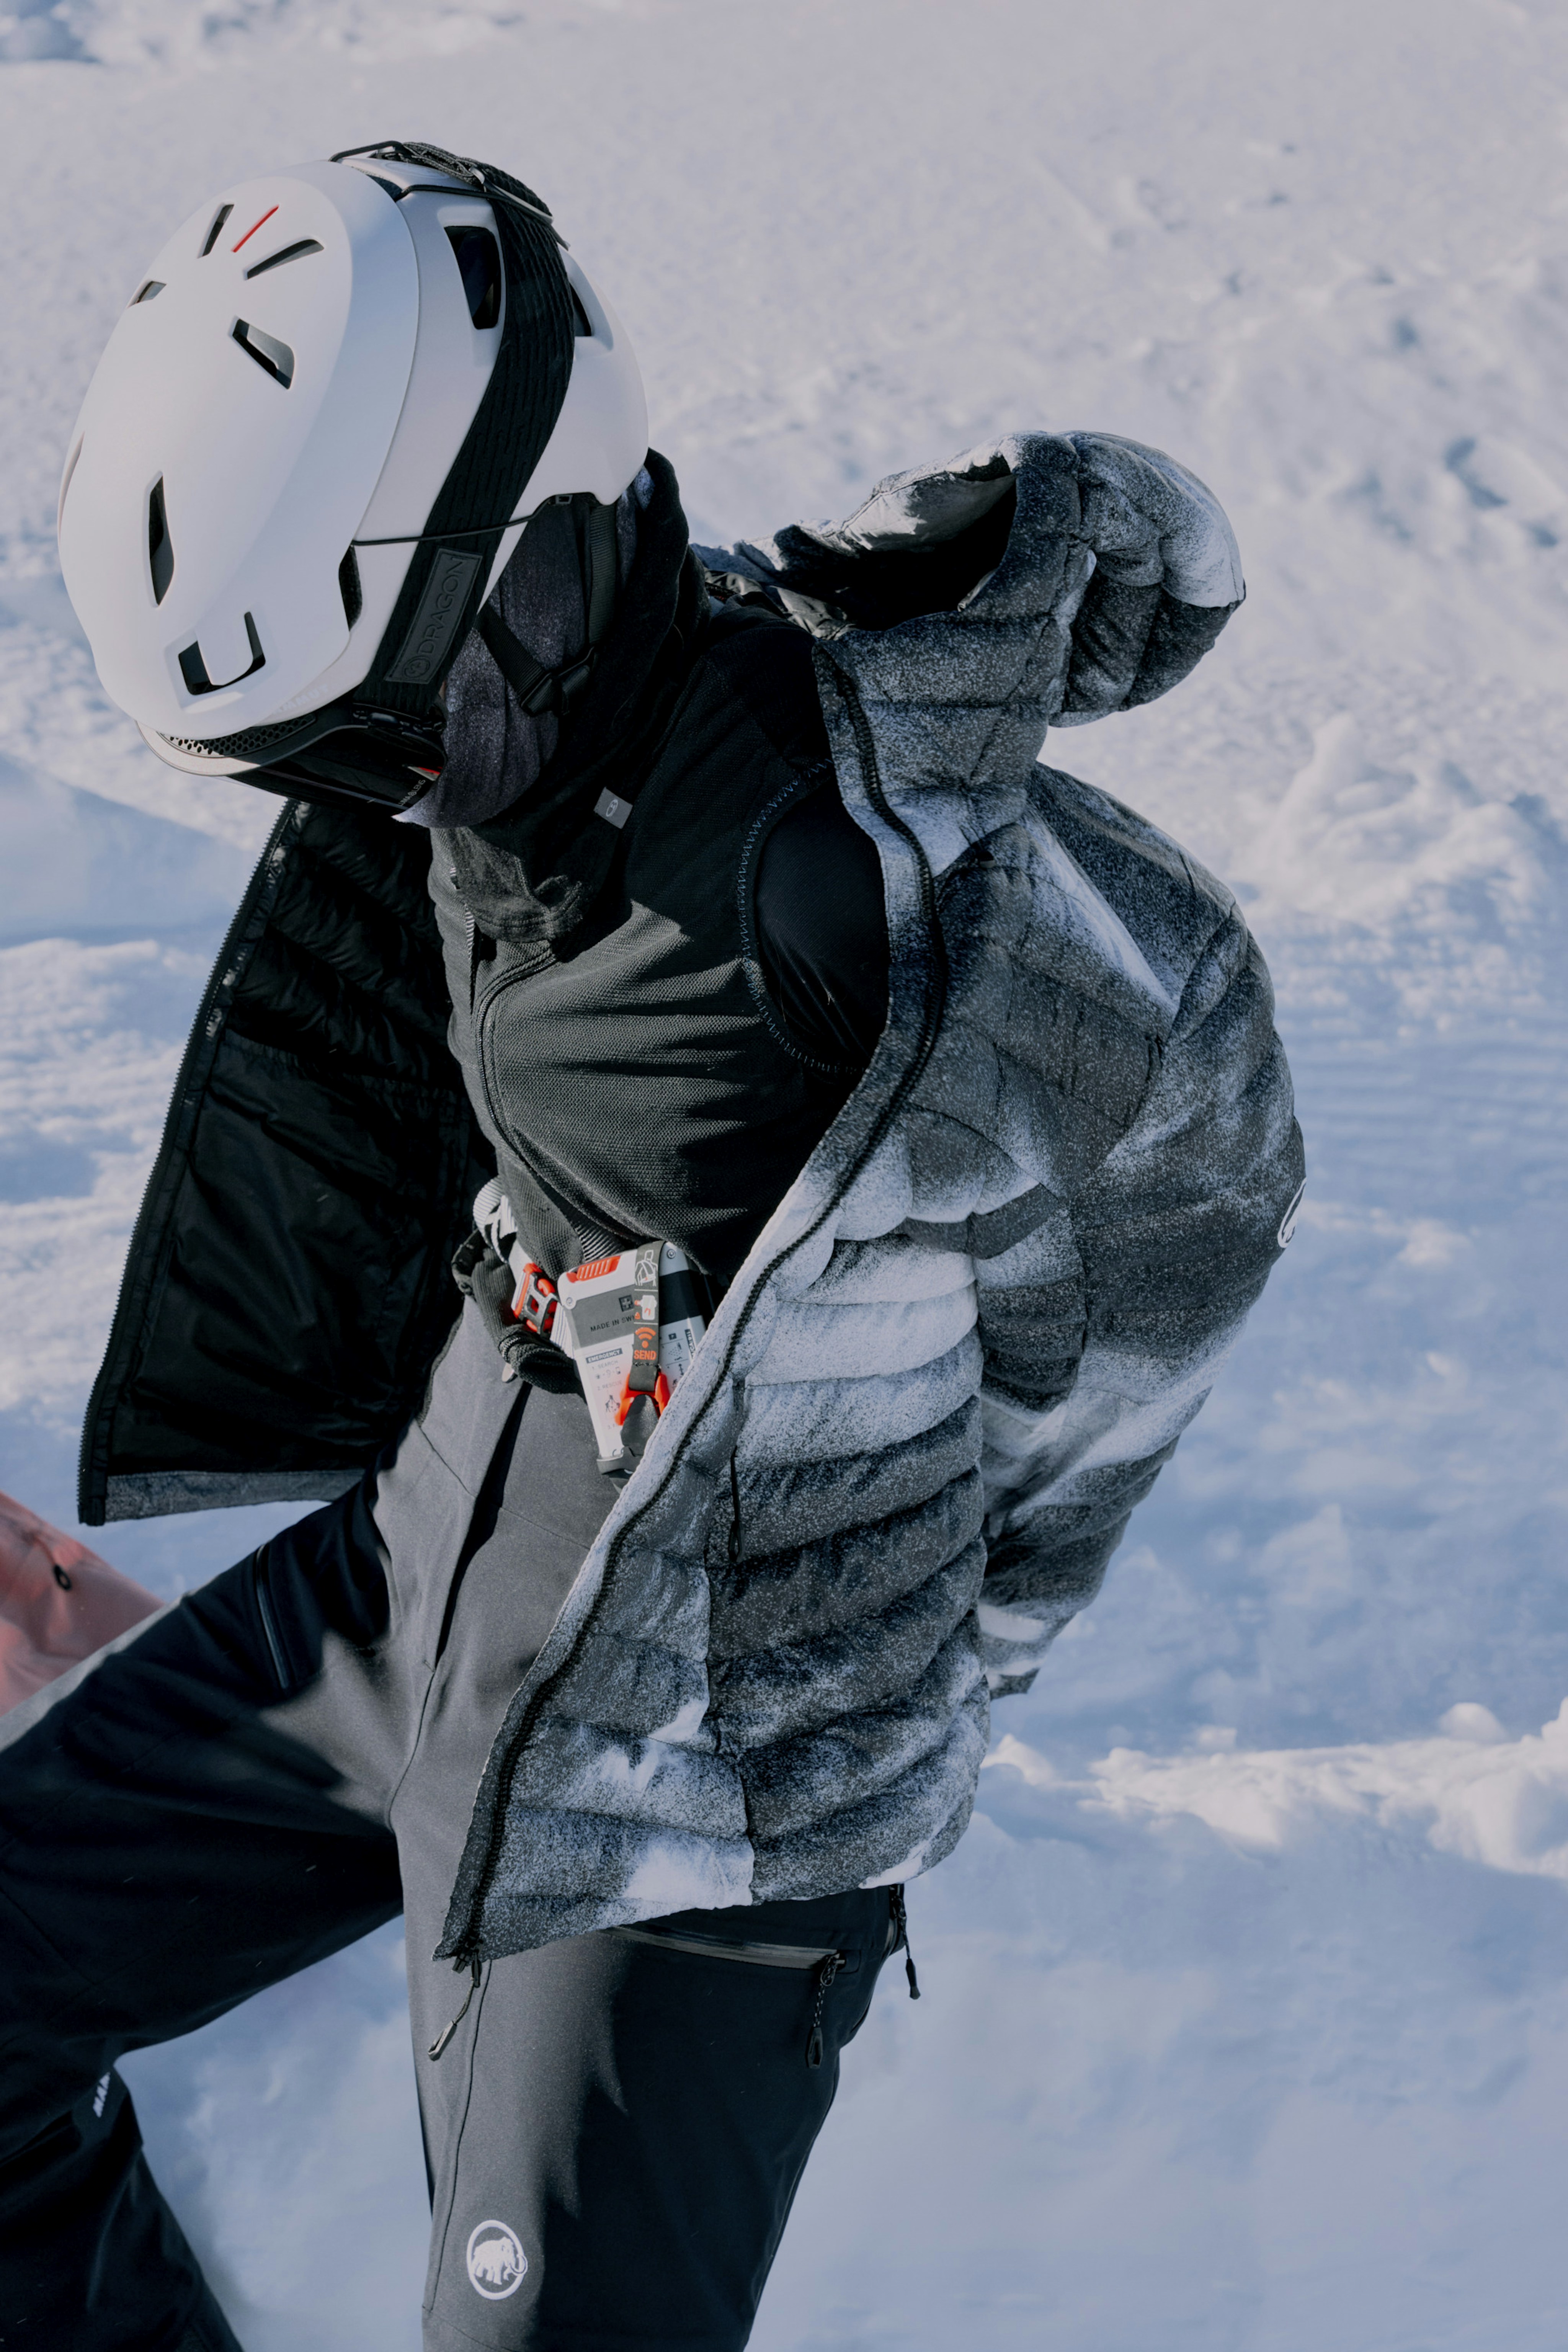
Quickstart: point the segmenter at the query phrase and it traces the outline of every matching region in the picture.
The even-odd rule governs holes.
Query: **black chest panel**
[[[792,1041],[763,982],[754,930],[757,862],[773,825],[808,793],[836,792],[805,638],[793,625],[735,616],[712,631],[662,743],[641,777],[626,782],[634,804],[611,875],[587,922],[553,946],[492,943],[476,924],[440,858],[431,869],[454,1008],[451,1038],[479,1117],[496,1146],[501,1175],[531,1252],[552,1275],[577,1261],[581,1232],[674,1240],[722,1286],[857,1082],[858,1068],[818,1061]]]

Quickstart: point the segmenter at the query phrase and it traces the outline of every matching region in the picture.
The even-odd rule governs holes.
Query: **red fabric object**
[[[82,1543],[61,1533],[25,1506],[0,1492],[0,1715],[162,1606],[153,1595],[110,1566]]]

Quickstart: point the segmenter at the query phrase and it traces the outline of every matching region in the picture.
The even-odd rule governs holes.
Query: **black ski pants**
[[[235,2341],[144,2162],[131,2100],[113,2069],[121,2053],[187,2032],[405,1910],[415,2054],[434,2221],[424,2320],[427,2352],[737,2352],[745,2344],[800,2175],[837,2088],[838,2053],[863,2020],[881,1960],[899,1937],[889,1889],[667,1919],[575,1938],[487,1964],[476,1984],[433,1959],[479,1770],[497,1721],[614,1495],[595,1472],[582,1403],[531,1393],[447,1472],[468,1501],[455,1506],[422,1450],[444,1433],[428,1412],[379,1475],[100,1654],[0,1721],[0,2347],[28,2352],[232,2352]],[[451,1506],[465,1521],[460,1540],[410,1559],[409,1529]],[[470,1989],[473,1996],[438,2060],[428,2053]]]

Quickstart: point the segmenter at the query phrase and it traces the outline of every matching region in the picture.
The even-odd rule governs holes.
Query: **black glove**
[[[510,1316],[510,1303],[516,1287],[510,1268],[477,1228],[460,1245],[452,1261],[452,1275],[460,1291],[474,1301],[489,1334],[503,1360],[503,1379],[518,1379],[553,1394],[583,1393],[576,1363],[560,1349]]]

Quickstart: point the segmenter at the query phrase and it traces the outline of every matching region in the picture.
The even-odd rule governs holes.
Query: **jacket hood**
[[[1115,436],[1017,434],[939,464],[888,478],[846,521],[794,524],[765,541],[696,551],[734,595],[762,595],[834,647],[834,666],[848,663],[868,702],[921,708],[918,767],[932,779],[1035,759],[1049,726],[1077,725],[1154,699],[1188,676],[1246,595],[1238,549],[1223,509],[1205,483],[1163,454]]]

